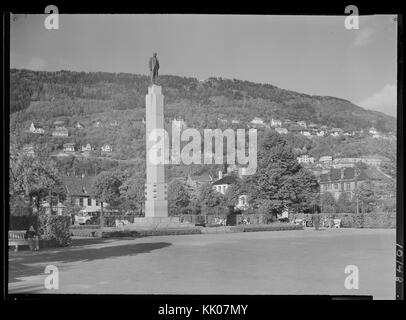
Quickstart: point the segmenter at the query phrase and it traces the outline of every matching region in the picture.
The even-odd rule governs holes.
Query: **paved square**
[[[377,299],[395,299],[395,230],[359,229],[334,229],[318,231],[311,230],[192,235],[151,237],[136,239],[110,240],[75,240],[72,247],[61,249],[49,249],[34,253],[27,251],[15,253],[10,251],[9,268],[9,293],[51,293],[162,294],[368,294]],[[356,265],[359,269],[359,290],[347,290],[344,286],[345,275],[344,270],[347,265]],[[45,266],[51,264],[59,268],[59,290],[44,289]]]

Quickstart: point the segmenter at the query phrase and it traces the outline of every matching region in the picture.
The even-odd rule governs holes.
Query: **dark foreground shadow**
[[[124,256],[133,256],[139,254],[147,253],[153,250],[161,249],[170,246],[172,243],[164,242],[157,242],[155,243],[135,243],[95,248],[86,248],[74,247],[64,248],[56,252],[51,250],[40,252],[11,255],[9,257],[9,282],[15,282],[20,280],[17,278],[44,274],[45,264],[58,261],[58,264],[70,263],[80,261],[92,261]]]

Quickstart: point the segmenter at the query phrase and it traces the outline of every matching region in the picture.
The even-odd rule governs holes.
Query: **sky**
[[[396,117],[397,71],[397,23],[394,16],[384,15],[360,16],[359,29],[347,30],[344,25],[345,16],[306,16],[200,15],[59,15],[59,30],[49,30],[44,27],[45,15],[18,15],[11,19],[10,38],[10,67],[49,71],[66,70],[92,72],[97,71],[148,74],[148,58],[156,51],[160,62],[160,74],[168,74],[206,79],[212,77],[233,78],[261,83],[268,83],[278,87],[312,95],[326,95],[346,99],[365,108],[380,111]]]

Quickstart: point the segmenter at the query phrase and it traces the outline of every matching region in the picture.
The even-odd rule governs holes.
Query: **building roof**
[[[232,175],[227,175],[220,179],[215,181],[213,184],[214,185],[228,185],[236,183],[238,178],[236,176]]]
[[[209,173],[205,172],[199,175],[193,174],[189,174],[190,179],[196,182],[211,182],[213,180]]]
[[[332,168],[329,173],[321,174],[320,177],[320,181],[322,182],[337,181],[341,180],[341,172],[343,169],[344,176],[344,180],[350,180],[355,179],[357,170],[358,172],[357,180],[364,180],[368,177],[366,175],[365,170],[363,170],[357,169],[353,167],[348,167],[344,168]]]

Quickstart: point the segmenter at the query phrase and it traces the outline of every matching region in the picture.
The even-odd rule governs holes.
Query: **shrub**
[[[71,224],[71,216],[43,215],[39,215],[39,223],[40,221],[38,232],[42,239],[45,240],[55,241],[57,246],[68,246],[71,242],[70,232],[69,228]]]

